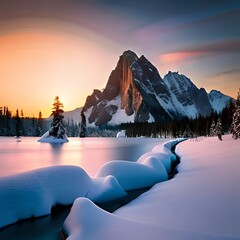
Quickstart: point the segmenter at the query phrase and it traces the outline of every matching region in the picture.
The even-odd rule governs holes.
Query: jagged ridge
[[[139,58],[134,52],[127,50],[120,57],[116,67],[111,73],[105,88],[102,92],[99,90],[94,90],[92,95],[88,96],[82,111],[86,117],[88,126],[101,126],[105,124],[115,125],[125,122],[164,122],[179,119],[183,117],[194,118],[198,116],[209,116],[216,108],[221,111],[231,99],[231,98],[219,92],[212,92],[208,95],[204,88],[198,89],[189,78],[176,72],[170,72],[162,79],[157,70],[143,55]],[[216,105],[222,103],[222,108]],[[221,99],[217,101],[216,98]]]

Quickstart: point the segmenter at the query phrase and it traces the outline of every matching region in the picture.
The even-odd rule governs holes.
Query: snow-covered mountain
[[[65,122],[69,122],[71,124],[72,121],[75,124],[79,124],[81,122],[81,118],[80,116],[82,109],[82,107],[78,107],[80,108],[77,108],[73,110],[69,111],[65,111],[63,114],[64,116],[64,120]]]
[[[162,79],[157,70],[143,55],[139,58],[134,52],[128,50],[121,55],[116,67],[111,73],[105,88],[103,91],[95,89],[91,95],[87,97],[85,104],[82,110],[86,118],[87,126],[101,126],[107,123],[111,125],[129,122],[163,122],[183,118],[181,117],[195,118],[198,116],[209,116],[216,108],[220,111],[227,105],[231,98],[216,91],[211,91],[209,95],[204,88],[198,89],[189,78],[177,72],[170,72]]]
[[[225,95],[219,91],[215,90],[211,90],[209,94],[208,93],[208,97],[214,111],[218,113],[219,113],[226,107],[229,102],[233,100],[230,96]]]
[[[71,124],[73,123],[78,125],[81,121],[81,117],[80,116],[82,109],[82,107],[80,107],[70,111],[66,111],[63,113],[64,119],[65,122]],[[53,117],[49,116],[51,117],[46,118],[46,120],[50,122],[51,120],[52,122]]]
[[[176,112],[178,112],[181,117],[195,118],[200,115],[201,116],[207,116],[211,114],[212,108],[208,98],[208,95],[204,88],[198,89],[189,78],[176,72],[168,72],[163,79],[164,83],[168,90],[170,94],[172,102]]]

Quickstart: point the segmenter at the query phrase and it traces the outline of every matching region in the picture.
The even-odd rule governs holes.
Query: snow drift
[[[57,204],[67,205],[72,203],[79,197],[85,197],[97,203],[101,203],[111,201],[126,196],[126,190],[131,190],[153,186],[156,183],[168,180],[168,174],[165,166],[171,165],[171,158],[166,152],[171,155],[171,146],[181,140],[177,140],[172,143],[165,146],[165,153],[161,161],[153,154],[142,158],[141,162],[113,161],[107,163],[100,168],[95,178],[91,178],[82,168],[75,166],[57,166],[39,169],[16,175],[0,178],[0,228],[8,225],[22,219],[46,215],[51,213],[51,208]],[[47,135],[42,139],[48,139],[49,135]]]
[[[143,164],[133,162],[121,161],[112,161],[105,164],[99,170],[96,175],[98,177],[105,177],[109,175],[113,175],[118,181],[124,190],[130,190],[139,189],[152,186],[159,182],[168,180],[168,175],[166,170],[162,163],[155,158],[150,156],[151,157],[146,158]]]
[[[86,197],[95,202],[100,203],[113,200],[119,198],[124,197],[126,194],[115,178],[109,175],[105,178],[91,179],[88,175],[82,168],[75,166],[54,166],[40,169],[12,176],[0,178],[0,228],[26,218],[43,216],[51,213],[51,209],[54,205],[59,204],[67,205],[72,204],[75,199],[79,197]]]
[[[167,226],[155,223],[151,223],[146,221],[139,221],[135,219],[121,217],[107,212],[97,206],[87,198],[77,198],[74,203],[71,211],[64,224],[64,229],[65,233],[69,232],[73,233],[66,240],[75,240],[86,239],[97,240],[101,239],[108,240],[116,240],[129,239],[133,240],[137,239],[147,240],[145,239],[154,240],[166,239],[169,240],[173,239],[180,240],[192,239],[197,240],[224,240],[239,239],[239,238],[232,236],[208,233],[187,229],[183,229],[173,226]],[[149,206],[146,202],[145,206]]]
[[[200,141],[189,140],[182,143],[177,146],[177,153],[181,158],[181,162],[178,166],[179,173],[174,178],[169,181],[162,182],[157,184],[151,189],[133,201],[111,214],[99,208],[89,200],[84,198],[79,198],[74,202],[72,210],[64,224],[65,233],[69,236],[68,240],[87,239],[96,240],[100,239],[109,240],[134,239],[143,240],[147,239],[156,240],[162,239],[175,240],[195,239],[204,240],[217,240],[240,239],[240,210],[239,206],[240,198],[240,193],[238,184],[240,181],[239,171],[240,167],[239,154],[240,156],[239,140],[234,140],[229,136],[224,136],[223,141],[219,141],[216,137],[203,139]]]
[[[48,130],[38,141],[38,142],[47,143],[63,143],[68,142],[68,140],[66,134],[65,134],[63,138],[58,138],[50,135]]]
[[[174,161],[176,161],[176,157],[171,151],[172,147],[184,139],[175,139],[167,142],[163,144],[160,144],[153,148],[153,150],[144,154],[135,162],[129,162],[117,160],[109,162],[105,164],[100,168],[96,174],[96,177],[105,177],[109,175],[113,175],[118,181],[124,190],[131,190],[144,188],[153,186],[154,184],[168,180],[168,174],[171,170],[171,166]]]

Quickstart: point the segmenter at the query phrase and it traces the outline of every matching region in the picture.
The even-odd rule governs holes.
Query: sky
[[[111,71],[115,68],[120,55],[126,50],[133,50],[139,57],[143,55],[155,65],[162,77],[169,71],[177,71],[189,77],[198,88],[203,87],[209,92],[213,88],[233,97],[236,97],[240,84],[240,0],[160,0],[154,1],[136,0],[84,0],[0,0],[0,106],[8,106],[14,115],[17,108],[23,110],[24,116],[37,117],[40,110],[45,118],[50,115],[53,101],[55,96],[59,96],[64,105],[64,110],[68,111],[84,105],[87,96],[93,93],[93,89],[104,89]]]

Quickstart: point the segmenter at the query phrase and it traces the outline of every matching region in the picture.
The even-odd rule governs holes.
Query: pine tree
[[[60,101],[58,96],[56,96],[54,100],[52,112],[51,116],[53,116],[53,121],[51,127],[51,128],[49,131],[49,135],[53,136],[56,138],[60,138],[62,139],[66,137],[66,130],[63,121],[64,116],[62,115],[64,111],[63,110],[63,105]]]
[[[40,110],[37,122],[36,135],[37,136],[41,136],[42,134],[42,113]]]
[[[193,137],[193,133],[190,128],[188,124],[182,135],[184,138],[192,138]]]
[[[233,116],[232,129],[232,135],[234,139],[240,138],[240,88],[238,94],[237,99],[235,104],[235,108]]]
[[[222,140],[222,136],[223,132],[221,120],[222,119],[218,118],[217,123],[215,128],[215,132],[218,137],[219,140]]]
[[[216,135],[215,128],[216,130],[216,125],[214,120],[212,120],[212,123],[210,127],[210,136],[215,136]]]
[[[83,112],[81,112],[81,124],[80,131],[80,135],[79,135],[81,138],[86,137],[86,118]]]
[[[19,137],[20,137],[20,123],[21,125],[20,121],[19,112],[17,108],[16,113],[16,136]]]

